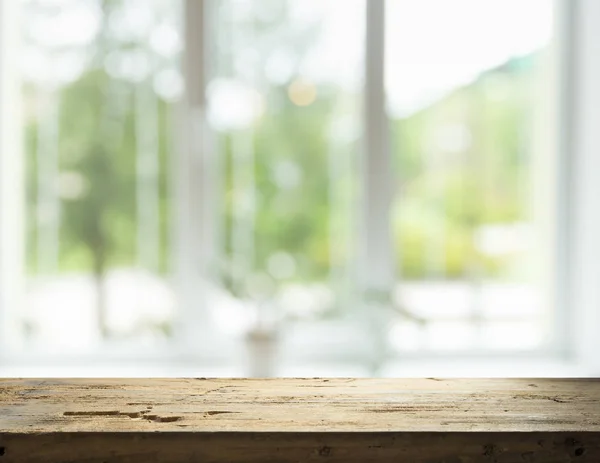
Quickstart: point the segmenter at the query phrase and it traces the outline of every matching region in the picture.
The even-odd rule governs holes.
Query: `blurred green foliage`
[[[398,268],[403,276],[414,279],[428,277],[427,257],[434,239],[442,240],[435,245],[441,256],[443,278],[463,278],[476,266],[487,276],[500,275],[505,270],[507,257],[486,257],[475,245],[474,234],[481,225],[514,223],[528,219],[526,192],[530,152],[527,136],[531,122],[530,71],[538,55],[515,59],[500,67],[486,72],[470,84],[454,90],[416,113],[392,120],[393,156],[397,196],[391,216]],[[296,261],[296,273],[289,279],[301,281],[323,280],[335,268],[352,265],[353,253],[352,242],[346,239],[332,262],[331,243],[338,238],[330,230],[332,214],[341,214],[340,220],[353,230],[356,226],[351,212],[358,200],[360,134],[340,148],[331,147],[331,129],[340,99],[347,98],[359,106],[359,95],[341,95],[337,88],[318,85],[316,102],[304,107],[295,106],[287,96],[288,82],[269,87],[264,115],[255,123],[253,139],[257,201],[254,262],[256,271],[267,272],[271,255],[284,251]],[[136,145],[134,125],[136,116],[132,95],[136,84],[108,77],[102,61],[116,45],[101,33],[93,51],[97,55],[89,69],[60,91],[60,169],[83,177],[88,187],[79,198],[62,198],[60,270],[104,272],[110,267],[136,264]],[[161,271],[168,270],[170,250],[168,235],[170,217],[168,188],[173,157],[178,154],[171,149],[169,127],[170,105],[159,98]],[[26,129],[28,204],[28,267],[35,272],[37,168],[36,161],[37,140],[36,119],[32,117]],[[224,182],[222,254],[230,257],[235,193],[231,170],[236,161],[232,140],[235,134],[222,134],[219,143]],[[283,189],[276,179],[275,168],[284,160],[298,170],[298,183]],[[280,41],[291,35],[299,56],[312,45],[306,36],[280,28]],[[335,178],[329,171],[332,148],[351,169]],[[257,23],[257,42],[264,44],[260,34],[269,32],[287,11],[271,15],[269,24]],[[338,201],[332,206],[332,187],[341,191]],[[119,2],[104,2],[105,15]],[[25,94],[34,95],[34,89],[26,87]],[[135,43],[118,46],[135,47]]]

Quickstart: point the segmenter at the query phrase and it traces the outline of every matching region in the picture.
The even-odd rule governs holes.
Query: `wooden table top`
[[[127,432],[159,431],[214,432],[447,432],[600,431],[600,380],[591,379],[252,379],[0,379],[0,431],[12,433],[120,431]]]
[[[600,463],[600,380],[588,379],[198,379],[0,379],[0,463],[84,462],[89,463],[186,462],[269,463],[327,462],[462,463]]]

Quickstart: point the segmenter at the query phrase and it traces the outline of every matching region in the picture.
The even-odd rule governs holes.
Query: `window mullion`
[[[392,302],[393,287],[395,280],[395,253],[392,245],[390,216],[393,192],[392,183],[392,168],[389,139],[390,135],[388,115],[386,109],[385,76],[385,0],[367,0],[366,5],[366,41],[364,67],[365,78],[364,95],[364,147],[361,173],[363,190],[359,213],[361,231],[358,275],[361,289],[364,295],[365,316],[369,321],[371,341],[375,348],[373,359],[382,359],[385,353],[387,337],[384,331],[389,317],[389,307]]]
[[[207,106],[205,89],[207,84],[209,53],[210,0],[185,0],[184,7],[185,52],[183,65],[186,85],[181,117],[182,127],[180,150],[174,171],[176,182],[175,190],[176,214],[176,255],[181,302],[179,321],[180,335],[185,345],[194,345],[205,340],[211,330],[207,323],[209,319],[206,306],[209,275],[215,259],[216,241],[216,207],[217,183],[216,162],[206,121]]]

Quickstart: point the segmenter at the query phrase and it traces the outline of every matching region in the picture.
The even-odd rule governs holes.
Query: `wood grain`
[[[457,463],[486,462],[600,462],[600,380],[589,379],[241,379],[8,379],[0,380],[0,462],[165,462],[188,461],[217,462],[287,462],[310,461],[352,462],[373,461]]]

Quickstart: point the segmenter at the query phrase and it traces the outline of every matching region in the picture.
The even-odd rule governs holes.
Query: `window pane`
[[[204,306],[220,329],[214,339],[230,341],[249,328],[265,328],[285,320],[289,345],[316,344],[321,332],[329,333],[328,343],[347,351],[356,337],[362,344],[380,344],[379,329],[390,330],[390,345],[399,352],[534,349],[547,345],[552,330],[553,206],[555,154],[549,147],[557,91],[551,0],[387,0],[385,69],[395,191],[392,211],[387,215],[386,181],[363,192],[365,172],[376,163],[365,148],[365,0],[204,0],[207,42],[184,44],[180,19],[182,0],[24,0],[21,61],[27,201],[27,303],[20,315],[28,346],[45,351],[87,351],[105,340],[131,345],[155,345],[170,338],[177,302],[184,304],[182,322],[195,335],[204,322]],[[192,79],[189,92],[206,91],[207,108],[183,105],[184,153],[175,163],[174,112],[184,90],[179,64],[185,44],[194,72],[207,70],[207,88]],[[364,274],[378,275],[393,265],[396,279],[392,292],[399,312],[391,310],[386,281],[362,294]],[[370,245],[379,240],[382,223],[392,225],[392,251],[362,253],[364,227]],[[177,298],[169,279],[176,258],[185,294]],[[377,211],[378,225],[360,222],[373,202]],[[180,240],[178,257],[172,244],[172,228]],[[177,184],[178,222],[171,193]],[[296,327],[302,342],[289,341]],[[205,114],[210,130],[202,133]],[[213,262],[197,262],[209,254]]]
[[[334,316],[340,312],[339,296],[347,292],[353,258],[357,167],[361,119],[361,67],[364,44],[364,0],[345,1],[342,13],[339,1],[249,0],[217,1],[214,72],[208,88],[210,126],[218,133],[218,155],[221,165],[223,206],[219,278],[227,290],[255,307],[260,306],[280,316],[295,318],[317,318]]]
[[[165,338],[169,335],[175,300],[167,281],[170,268],[168,227],[170,214],[168,174],[173,145],[170,128],[172,107],[183,91],[178,62],[182,43],[179,24],[179,2],[165,0],[123,1],[28,0],[23,2],[22,56],[21,63],[26,165],[27,271],[28,279],[27,304],[22,320],[30,346],[42,346],[45,351],[92,347],[101,339],[142,341]]]
[[[550,229],[542,219],[544,205],[534,200],[542,187],[553,186],[548,167],[554,163],[555,153],[540,148],[539,137],[551,137],[552,114],[541,112],[543,99],[556,98],[547,88],[552,80],[552,1],[460,0],[387,0],[387,93],[392,125],[397,194],[392,218],[401,281],[396,292],[403,309],[427,320],[421,331],[421,349],[441,349],[487,347],[491,349],[536,348],[548,341],[547,321],[551,319],[552,301],[543,271],[552,250]],[[513,325],[519,337],[535,341],[517,347],[514,337],[507,335]],[[402,319],[392,337],[402,336]],[[393,343],[403,350],[407,343],[394,338]]]

